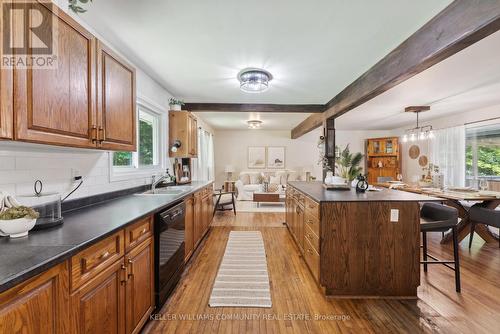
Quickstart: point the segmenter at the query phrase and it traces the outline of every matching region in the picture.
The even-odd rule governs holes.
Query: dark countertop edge
[[[4,282],[0,282],[0,293],[1,293],[43,272],[63,262],[82,250],[102,240],[120,230],[145,217],[158,212],[164,209],[182,201],[202,188],[207,186],[214,181],[206,181],[178,198],[171,200],[160,206],[146,213],[128,220],[128,221],[117,227],[92,239],[90,239],[67,250],[63,251],[59,254],[30,268],[20,272],[4,280]],[[80,209],[88,210],[92,208],[92,206],[87,206]],[[107,200],[101,204],[112,202],[114,200]]]
[[[289,181],[288,184],[294,188],[302,192],[312,199],[319,203],[330,203],[337,202],[339,201],[321,199],[301,187],[298,183],[306,181]],[[376,201],[385,202],[412,202],[407,200],[389,199],[374,200],[360,199],[346,199],[341,202],[378,202]],[[441,202],[446,200],[444,199],[423,194],[414,194],[417,195],[428,197],[424,200],[419,200],[415,202]],[[336,191],[340,192],[345,191],[347,192],[349,190],[325,190],[326,191]],[[388,190],[401,191],[397,189],[386,189]]]

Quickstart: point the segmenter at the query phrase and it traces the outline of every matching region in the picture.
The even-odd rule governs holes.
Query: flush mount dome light
[[[247,120],[248,128],[251,129],[259,129],[261,126],[263,122],[259,120],[249,120],[248,122]]]
[[[240,83],[240,89],[245,92],[252,93],[259,93],[265,91],[269,87],[269,83],[274,77],[267,71],[261,69],[253,68],[248,68],[239,72],[237,77]]]

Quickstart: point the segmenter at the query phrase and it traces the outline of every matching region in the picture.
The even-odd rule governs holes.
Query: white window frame
[[[109,158],[110,182],[114,182],[134,179],[151,177],[152,175],[156,175],[165,170],[166,159],[165,155],[167,135],[167,117],[162,107],[143,97],[137,97],[136,120],[137,151],[133,155],[133,166],[113,166],[113,156],[114,152],[109,152]],[[138,148],[139,150],[139,113],[141,110],[151,115],[152,117],[157,116],[159,121],[157,133],[154,134],[156,141],[154,149],[157,153],[156,163],[151,166],[139,165],[138,161],[139,157]]]

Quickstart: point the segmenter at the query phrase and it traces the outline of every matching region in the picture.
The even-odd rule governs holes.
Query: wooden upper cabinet
[[[15,140],[77,147],[96,147],[91,138],[92,126],[96,124],[95,113],[95,45],[96,41],[93,35],[86,30],[68,15],[51,3],[34,3],[33,5],[44,15],[52,16],[53,20],[57,23],[57,50],[55,62],[56,66],[51,69],[21,68],[17,66],[14,70],[13,82],[14,88],[15,132]],[[16,37],[24,31],[23,23],[14,21],[13,33]],[[2,86],[2,102],[4,92]]]
[[[197,139],[197,129],[198,131],[197,124],[197,119],[192,114],[188,114],[188,136],[189,134],[188,143],[188,152],[191,157],[196,157],[197,155],[197,144],[198,146]]]
[[[112,150],[129,151],[136,151],[136,89],[135,84],[136,77],[134,67],[119,57],[103,43],[99,41],[97,43],[97,63],[98,101],[97,105],[98,123],[97,135],[100,148]]]
[[[197,131],[197,121],[195,116],[191,113],[187,111],[169,111],[169,157],[193,158],[197,157],[197,144],[198,140]],[[172,152],[171,149],[176,140],[180,141],[181,145],[176,152]]]
[[[45,272],[0,294],[0,333],[69,333],[69,290],[68,267],[66,262],[52,268]]]
[[[0,138],[7,139],[13,139],[13,73],[12,69],[0,67]],[[3,32],[0,35],[0,59],[3,59]],[[3,26],[3,6],[0,6],[0,26],[4,27]],[[0,1],[0,5],[3,3]]]

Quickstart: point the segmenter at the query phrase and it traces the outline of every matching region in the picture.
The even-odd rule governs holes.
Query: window
[[[468,181],[478,180],[480,178],[485,178],[493,180],[500,180],[500,124],[493,124],[484,126],[468,128],[466,130],[466,177]]]
[[[137,131],[138,145],[138,152],[113,152],[113,169],[117,172],[131,172],[143,169],[149,169],[159,167],[161,159],[160,158],[160,133],[161,115],[152,111],[141,104],[138,104],[138,127]]]

